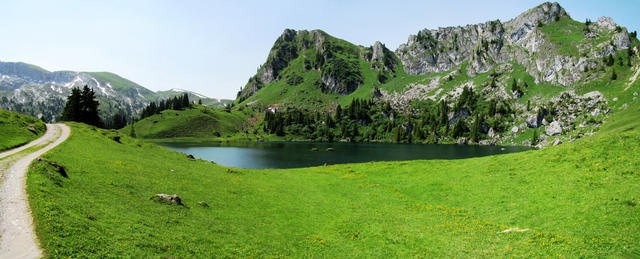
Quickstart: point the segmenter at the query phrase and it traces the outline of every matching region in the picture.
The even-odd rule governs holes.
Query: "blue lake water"
[[[502,146],[489,146],[442,144],[402,144],[380,143],[324,143],[302,142],[203,142],[198,143],[188,142],[174,142],[172,143],[158,143],[159,145],[206,160],[212,161],[221,165],[242,168],[254,168],[258,169],[271,168],[295,168],[335,164],[377,161],[394,161],[428,159],[459,159],[517,152],[531,150],[525,147]],[[327,149],[334,149],[328,152]]]

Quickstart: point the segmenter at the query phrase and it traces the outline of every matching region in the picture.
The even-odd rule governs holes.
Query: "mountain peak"
[[[508,22],[516,27],[526,26],[527,25],[531,26],[535,26],[539,23],[546,24],[563,17],[570,17],[566,11],[556,2],[546,2],[526,11]]]

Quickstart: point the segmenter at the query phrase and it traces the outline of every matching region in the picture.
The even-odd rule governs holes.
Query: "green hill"
[[[39,119],[24,115],[14,112],[0,109],[0,151],[12,148],[29,142],[39,137],[46,131],[46,124]],[[32,131],[28,128],[32,128],[35,132]]]
[[[182,138],[210,138],[231,136],[243,133],[250,128],[253,114],[250,110],[226,112],[220,109],[206,107],[199,105],[194,105],[194,107],[182,110],[166,110],[162,112],[143,119],[134,124],[136,136],[140,138],[153,139]],[[129,125],[120,130],[123,134],[129,134],[131,130],[131,125]]]
[[[73,123],[70,140],[45,155],[47,159],[65,166],[68,178],[62,177],[45,163],[34,163],[28,175],[28,191],[39,239],[48,257],[341,257],[346,256],[365,257],[603,257],[637,253],[640,239],[640,181],[639,176],[640,111],[636,103],[613,116],[599,134],[564,145],[520,153],[470,159],[364,163],[285,170],[248,170],[222,167],[203,160],[190,161],[185,155],[123,136],[118,143],[112,139],[119,132],[102,130]],[[158,203],[150,198],[159,193],[178,194],[185,206]]]

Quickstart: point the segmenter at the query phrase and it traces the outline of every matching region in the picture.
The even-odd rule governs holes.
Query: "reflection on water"
[[[172,143],[158,143],[158,144],[180,152],[191,154],[199,158],[212,161],[225,166],[244,168],[293,168],[315,166],[326,164],[334,164],[379,161],[392,161],[426,159],[458,159],[516,152],[524,151],[530,149],[525,147],[513,147],[462,145],[430,144],[401,144],[379,143],[322,143],[300,142],[211,142],[189,143],[176,142]]]

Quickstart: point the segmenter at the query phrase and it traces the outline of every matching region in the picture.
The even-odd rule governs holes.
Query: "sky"
[[[506,21],[544,2],[528,0],[496,1],[429,0],[415,1],[340,0],[330,1],[193,1],[189,0],[69,1],[18,1],[0,0],[0,61],[24,62],[40,66],[50,71],[64,70],[83,71],[106,71],[115,73],[154,91],[178,88],[191,90],[211,97],[234,99],[239,90],[264,62],[274,42],[286,27],[299,30],[320,29],[334,36],[359,45],[370,46],[376,41],[380,41],[393,50],[407,41],[408,36],[422,29],[472,24],[498,19]],[[568,0],[558,2],[576,20],[584,22],[586,18],[596,21],[599,16],[610,16],[617,23],[631,31],[640,30],[640,0]]]

